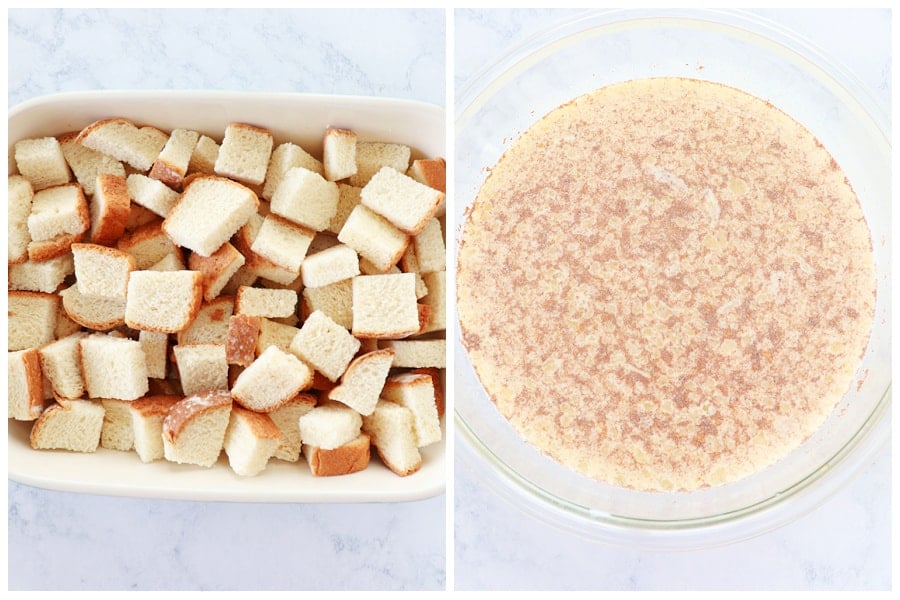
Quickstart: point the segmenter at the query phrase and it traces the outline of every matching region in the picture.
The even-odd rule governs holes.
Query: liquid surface
[[[462,340],[479,378],[497,408],[529,443],[564,465],[597,480],[639,490],[692,490],[726,483],[748,476],[784,457],[815,432],[850,385],[869,339],[875,302],[875,278],[870,235],[858,199],[832,157],[806,129],[770,104],[733,88],[695,80],[660,77],[605,87],[553,110],[522,135],[491,170],[465,221],[459,249],[457,287]]]

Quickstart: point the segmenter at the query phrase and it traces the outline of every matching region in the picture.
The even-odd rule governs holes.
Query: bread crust
[[[230,364],[235,364],[247,367],[256,359],[256,347],[260,330],[260,317],[242,314],[231,315],[229,321],[226,342],[226,361]]]
[[[229,390],[212,390],[188,396],[175,403],[168,411],[163,422],[162,435],[170,442],[174,444],[185,429],[196,417],[209,411],[226,410],[231,411],[233,399]]]
[[[93,244],[110,245],[116,242],[124,235],[130,214],[130,207],[131,201],[128,192],[125,178],[105,173],[97,176],[95,193],[92,206],[99,206],[99,196],[103,198],[104,204],[96,210],[91,221],[90,237]]]
[[[165,416],[176,403],[183,399],[183,396],[171,395],[148,395],[130,402],[130,408],[142,418]]]
[[[306,457],[313,475],[318,476],[331,476],[346,475],[364,470],[370,462],[371,450],[371,440],[369,435],[361,433],[356,439],[334,449],[328,450],[307,445],[303,445],[303,452]]]

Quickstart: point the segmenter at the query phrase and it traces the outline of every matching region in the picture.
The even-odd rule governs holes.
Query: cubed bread
[[[437,413],[433,380],[429,375],[423,374],[404,373],[388,377],[381,393],[382,399],[402,405],[409,409],[413,415],[417,446],[422,447],[438,442],[442,436],[439,417]]]
[[[400,230],[410,235],[416,235],[421,232],[428,220],[434,216],[438,207],[445,197],[443,193],[418,182],[401,172],[389,167],[384,167],[376,173],[361,191],[361,204],[384,217]]]
[[[64,399],[76,399],[83,396],[85,389],[82,373],[79,343],[87,334],[83,332],[78,332],[45,345],[39,350],[42,372],[51,385],[53,393],[56,397]]]
[[[235,293],[240,285],[250,285],[258,279],[265,279],[285,285],[295,281],[298,276],[298,272],[275,263],[269,259],[253,251],[252,247],[262,227],[265,217],[259,214],[253,214],[232,240],[236,248],[245,258],[245,264],[235,275],[223,289],[223,293]]]
[[[219,150],[220,146],[215,140],[208,136],[201,134],[194,148],[188,165],[188,169],[187,173],[215,174],[215,163],[218,157]]]
[[[130,410],[131,401],[112,399],[99,399],[104,411],[100,442],[101,447],[114,450],[129,451],[134,448],[134,435]]]
[[[316,397],[309,394],[299,394],[268,413],[283,434],[273,458],[295,463],[299,458],[302,448],[299,427],[299,418],[314,408],[316,404]]]
[[[163,421],[162,434],[164,449],[164,457],[171,462],[209,467],[216,463],[222,450],[233,404],[231,394],[226,390],[213,390],[194,395],[189,395],[172,406]]]
[[[159,135],[159,131],[146,128],[139,128],[131,121],[121,118],[111,118],[97,121],[82,129],[76,139],[77,143],[128,164],[139,172],[148,172],[166,142],[166,138]]]
[[[146,269],[152,271],[178,271],[187,270],[187,268],[183,261],[181,253],[173,253],[167,255]]]
[[[420,368],[427,367],[446,368],[446,339],[424,339],[422,340],[379,340],[379,348],[391,348],[395,353],[392,366],[398,368]]]
[[[180,194],[160,181],[139,173],[132,173],[126,178],[126,183],[129,194],[135,203],[144,207],[164,218],[168,216],[180,199]]]
[[[208,257],[213,253],[246,223],[250,216],[256,213],[259,202],[255,193],[245,186],[226,178],[211,176],[201,176],[191,180],[182,193],[179,201],[164,220],[162,227],[166,233],[176,244]]]
[[[132,255],[135,259],[137,269],[144,270],[155,264],[168,255],[175,253],[182,254],[181,250],[166,234],[162,227],[163,221],[155,220],[138,227],[125,235],[116,243],[118,248]]]
[[[338,235],[338,240],[354,249],[362,257],[370,261],[381,272],[386,272],[397,263],[409,244],[409,237],[393,225],[385,218],[360,204],[353,209],[345,222]]]
[[[370,462],[370,451],[371,441],[369,436],[363,432],[357,438],[334,449],[324,449],[309,445],[303,445],[303,452],[314,476],[333,476],[346,475],[364,470]]]
[[[36,239],[29,242],[27,250],[28,256],[28,260],[35,262],[46,261],[63,256],[71,252],[71,245],[84,240],[84,233],[77,234],[62,234],[51,239],[38,241]]]
[[[336,448],[356,439],[360,434],[362,423],[362,418],[359,413],[339,403],[330,403],[317,406],[299,418],[300,437],[305,447],[307,445],[328,450]]]
[[[444,193],[446,193],[446,161],[440,157],[435,158],[413,160],[406,174],[421,183]]]
[[[272,133],[266,129],[245,123],[230,123],[226,128],[214,167],[216,174],[252,185],[263,184],[273,147],[274,139]]]
[[[39,138],[20,140],[14,144],[14,156],[19,173],[31,182],[32,186],[35,191],[68,183],[71,179],[71,174],[58,140],[54,137]]]
[[[303,289],[303,300],[301,304],[301,318],[305,319],[314,311],[321,311],[334,321],[348,330],[352,328],[352,279],[346,279],[321,287],[307,287]]]
[[[370,415],[374,411],[389,373],[393,357],[393,351],[386,349],[367,353],[357,357],[352,361],[343,375],[339,384],[327,393],[328,399],[341,402],[364,416]]]
[[[446,271],[437,271],[435,272],[424,273],[423,277],[429,293],[423,298],[422,302],[430,308],[428,321],[421,333],[446,330],[446,306],[445,302],[446,296]]]
[[[125,177],[114,174],[102,173],[97,175],[92,187],[95,191],[89,203],[89,210],[91,222],[90,231],[90,241],[96,244],[113,245],[124,235],[130,215],[131,199]]]
[[[270,319],[260,318],[260,331],[257,342],[257,347],[256,351],[257,355],[262,354],[263,351],[270,346],[275,346],[285,351],[289,351],[291,345],[299,330],[297,327],[277,322]]]
[[[44,395],[44,389],[40,355],[38,350],[34,348],[8,352],[8,418],[25,421],[32,421],[38,418],[43,411]]]
[[[71,252],[48,260],[38,262],[29,260],[8,266],[8,290],[30,291],[50,293],[57,291],[68,276],[74,273],[74,261]]]
[[[228,426],[225,433],[224,446],[231,468],[238,475],[247,477],[257,475],[265,469],[269,460],[275,453],[279,445],[282,435],[281,431],[269,415],[248,410],[238,405],[233,405]]]
[[[288,317],[296,313],[297,303],[297,293],[288,289],[272,289],[244,286],[240,286],[235,298],[235,313],[253,316],[271,318]]]
[[[402,173],[408,170],[412,150],[406,145],[394,143],[371,141],[357,141],[356,151],[357,172],[349,178],[349,184],[363,188],[382,167],[390,167]]]
[[[148,393],[148,376],[145,356],[141,345],[138,341],[112,335],[93,333],[79,340],[82,374],[87,394],[90,398],[108,398],[126,400],[134,400]]]
[[[226,359],[229,365],[234,364],[247,367],[256,359],[256,349],[260,331],[260,317],[243,314],[232,315],[228,322],[228,328],[226,342]]]
[[[306,257],[301,266],[301,274],[303,285],[307,288],[321,287],[352,278],[359,275],[359,257],[354,249],[344,244],[339,244]]]
[[[232,388],[232,393],[236,402],[249,409],[261,412],[270,412],[297,395],[301,391],[309,387],[312,380],[312,369],[294,355],[275,346],[269,346],[246,368],[240,373]]]
[[[52,240],[61,236],[69,235],[73,236],[82,235],[90,228],[90,215],[88,205],[82,190],[78,184],[66,184],[43,189],[35,193],[32,200],[31,212],[27,219],[27,223],[30,237],[33,242]]]
[[[160,181],[169,187],[176,190],[181,188],[183,179],[186,174],[195,147],[200,137],[199,131],[178,128],[172,130],[165,145],[151,167],[149,176]]]
[[[30,445],[35,449],[53,449],[92,453],[96,451],[100,443],[104,414],[104,409],[99,401],[85,400],[70,400],[48,407],[35,422],[30,433]]]
[[[132,272],[129,278],[125,310],[125,321],[130,328],[172,333],[181,331],[190,325],[200,308],[202,297],[202,275],[195,271],[157,271],[141,270]]]
[[[302,263],[315,236],[315,232],[309,229],[274,214],[269,214],[264,218],[256,235],[251,245],[251,249],[254,253],[291,272],[295,275],[299,274]]]
[[[336,212],[325,231],[338,235],[350,214],[356,206],[360,204],[360,196],[361,188],[342,183],[338,183],[339,196],[337,208]]]
[[[443,370],[432,367],[426,367],[411,370],[410,373],[431,376],[435,395],[435,403],[437,412],[439,417],[443,417],[445,413],[445,403],[443,391]]]
[[[337,211],[339,192],[336,184],[323,178],[320,174],[301,167],[294,167],[286,173],[272,196],[270,206],[270,211],[297,224],[315,231],[326,230]]]
[[[133,447],[142,462],[147,463],[165,458],[162,434],[164,420],[170,409],[178,402],[182,400],[182,396],[170,395],[149,395],[128,403],[133,435]]]
[[[344,328],[336,323],[321,311],[314,311],[306,320],[292,341],[289,350],[321,373],[331,381],[336,381],[344,372],[359,348],[360,342]]]
[[[356,154],[357,134],[352,130],[337,128],[327,128],[323,137],[323,161],[325,178],[330,181],[339,181],[357,173]]]
[[[144,353],[147,372],[149,378],[163,379],[167,376],[168,356],[168,333],[142,330],[139,333],[138,340]]]
[[[8,179],[8,264],[24,262],[28,257],[28,245],[31,240],[28,228],[28,218],[31,212],[32,201],[34,193],[30,182],[20,175],[10,175]]]
[[[400,476],[407,476],[419,470],[422,464],[422,457],[419,451],[414,426],[414,418],[412,412],[404,406],[391,402],[380,400],[371,415],[364,417],[362,430],[369,435],[381,460],[391,471]]]
[[[188,259],[188,269],[195,271],[199,271],[202,275],[203,296],[205,300],[210,301],[218,296],[232,277],[245,263],[245,258],[230,242],[225,242],[214,252],[208,258],[192,252]]]
[[[228,374],[228,366],[224,344],[178,344],[173,347],[173,352],[184,394],[190,395],[212,390],[225,390],[229,389]]]
[[[196,316],[188,327],[176,334],[176,340],[178,344],[195,344],[199,343],[226,344],[228,332],[229,319],[234,313],[234,298],[229,296],[221,296],[202,304]]]
[[[124,324],[126,303],[124,299],[86,296],[79,291],[78,285],[74,284],[67,288],[60,290],[59,295],[66,316],[74,322],[81,326],[98,331],[106,331]]]
[[[420,233],[413,237],[413,244],[418,266],[417,272],[424,273],[446,270],[446,250],[440,223],[436,217],[428,220]]]
[[[355,337],[366,338],[397,339],[418,333],[420,326],[415,290],[415,276],[410,273],[377,275],[361,275],[353,279],[352,288],[353,319],[352,332]]]
[[[291,142],[286,142],[277,146],[272,153],[267,170],[262,195],[266,200],[270,200],[286,174],[291,168],[302,167],[320,174],[324,174],[324,168],[322,162],[315,158],[301,147]]]
[[[54,339],[59,303],[59,297],[55,294],[24,291],[8,291],[8,351],[12,352],[29,348],[38,348]]]
[[[80,293],[85,296],[96,296],[113,299],[125,300],[128,289],[128,283],[131,272],[135,270],[136,264],[133,256],[128,253],[118,249],[95,244],[75,243],[72,247],[76,284]]]
[[[125,166],[115,158],[84,146],[76,142],[78,132],[72,132],[63,135],[58,138],[64,157],[77,181],[82,187],[85,194],[91,196],[96,195],[98,177],[105,175],[111,175],[123,182],[126,176]]]

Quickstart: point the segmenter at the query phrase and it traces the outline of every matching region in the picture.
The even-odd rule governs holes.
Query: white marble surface
[[[192,502],[108,497],[49,491],[8,482],[8,589],[208,589],[443,589],[445,585],[445,496],[401,504],[259,504]],[[445,104],[445,15],[443,10],[264,11],[12,10],[8,14],[8,105],[60,91],[110,89],[208,89],[326,93],[396,97]]]
[[[619,590],[759,589],[772,590],[886,590],[891,588],[891,452],[885,447],[872,465],[827,503],[793,523],[762,536],[714,549],[683,552],[643,551],[586,541],[532,518],[493,493],[457,460],[454,493],[454,589],[596,589]],[[849,67],[889,110],[891,105],[891,11],[810,11],[764,9],[756,12],[804,35]],[[535,10],[494,11],[456,10],[454,14],[454,83],[457,90],[479,69],[523,40],[573,11]]]

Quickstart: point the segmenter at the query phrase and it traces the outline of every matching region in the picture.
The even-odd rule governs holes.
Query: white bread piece
[[[159,136],[159,132],[150,128],[139,128],[131,121],[121,118],[111,118],[97,121],[82,129],[76,139],[77,143],[128,164],[139,172],[148,172],[165,144],[166,140]]]
[[[38,348],[54,340],[60,298],[55,294],[25,291],[8,291],[8,351],[12,352],[32,348]]]
[[[168,334],[161,332],[157,332],[142,330],[139,333],[138,340],[144,353],[147,372],[149,378],[162,379],[166,377],[168,362]]]
[[[135,203],[144,207],[164,218],[168,216],[181,197],[178,193],[160,181],[139,173],[133,173],[127,176],[126,183],[129,195]]]
[[[428,293],[428,289],[420,272],[414,246],[410,243],[399,262],[399,268],[396,267],[388,272],[404,272],[415,274],[416,295],[417,299],[425,297]],[[375,269],[369,270],[370,262],[363,271],[366,274],[376,274]]]
[[[446,330],[446,271],[437,271],[435,272],[425,273],[423,276],[428,289],[428,294],[422,300],[423,304],[430,308],[429,318],[421,333],[426,333]]]
[[[356,439],[361,432],[362,418],[359,413],[340,403],[325,403],[317,406],[299,418],[298,422],[301,439],[304,445],[308,445],[328,450],[336,448]]]
[[[54,259],[71,252],[71,244],[79,242],[84,239],[84,233],[74,235],[62,234],[49,240],[35,241],[31,241],[28,245],[28,260],[35,262],[39,262]]]
[[[100,402],[89,400],[69,400],[51,406],[45,410],[33,425],[30,436],[30,446],[35,449],[55,449],[89,453],[95,452],[100,443],[104,414],[104,409]]]
[[[196,316],[200,308],[202,299],[202,275],[195,271],[159,271],[139,270],[132,272],[129,278],[125,308],[125,322],[130,328],[169,333],[175,333],[183,330],[189,326]]]
[[[137,269],[144,270],[157,263],[168,255],[173,254],[182,254],[181,250],[166,234],[162,227],[163,220],[155,220],[137,228],[123,236],[117,243],[118,248],[131,254],[135,259]]]
[[[435,391],[432,377],[425,374],[404,373],[388,377],[381,393],[381,399],[403,405],[412,412],[414,419],[414,426],[418,447],[423,447],[441,441],[442,434],[435,399]]]
[[[234,314],[243,314],[253,316],[271,318],[288,317],[296,313],[297,305],[297,293],[288,289],[272,289],[242,286],[238,289],[235,299]]]
[[[188,166],[187,173],[215,174],[215,163],[218,157],[220,145],[212,138],[205,135],[200,135],[191,155]]]
[[[97,178],[102,175],[112,175],[124,181],[126,174],[125,166],[118,160],[113,157],[91,149],[76,142],[78,132],[71,132],[58,137],[62,152],[76,180],[82,187],[86,195],[91,196],[95,195]]]
[[[277,146],[272,153],[267,170],[265,181],[261,196],[267,200],[271,200],[277,188],[289,170],[296,167],[302,167],[319,174],[324,174],[324,168],[322,162],[315,158],[301,147],[291,142],[286,142]]]
[[[172,405],[163,421],[162,432],[165,459],[172,462],[209,467],[216,463],[221,453],[233,403],[230,393],[226,390],[213,390],[194,395],[190,395]]]
[[[422,457],[419,451],[414,426],[414,417],[409,409],[396,403],[380,400],[372,414],[363,418],[362,430],[371,436],[371,441],[383,463],[398,476],[407,476],[419,470],[422,464]]]
[[[416,235],[422,231],[428,220],[434,216],[439,205],[444,199],[444,194],[418,182],[401,172],[389,167],[384,167],[374,175],[361,192],[361,203],[387,219],[400,230],[410,235]]]
[[[420,233],[413,237],[413,243],[420,273],[426,273],[446,270],[446,250],[441,225],[437,218],[433,218],[428,220]]]
[[[202,273],[203,298],[208,301],[215,299],[222,291],[228,282],[245,262],[245,258],[230,242],[225,242],[217,250],[207,257],[194,253],[189,256],[187,266],[191,270]]]
[[[92,243],[106,245],[113,245],[124,235],[131,212],[131,198],[125,177],[106,173],[96,175],[95,181],[92,187],[95,191],[89,203],[89,210],[91,222],[90,231],[90,239]]]
[[[90,215],[88,205],[80,185],[74,183],[56,186],[40,190],[35,193],[32,200],[31,211],[28,217],[27,222],[30,237],[33,242],[50,240],[65,235],[81,235],[90,228]]]
[[[420,327],[415,288],[415,276],[411,273],[398,273],[400,274],[362,275],[353,278],[352,289],[353,321],[351,330],[354,336],[364,338],[398,339],[417,333]]]
[[[57,316],[57,321],[55,329],[55,339],[60,339],[72,334],[82,331],[82,326],[71,319],[66,312],[62,301],[60,301]]]
[[[446,161],[441,157],[429,159],[419,159],[413,160],[406,174],[421,183],[444,193],[446,193]]]
[[[273,150],[274,140],[272,133],[266,129],[245,123],[230,123],[226,128],[214,167],[216,174],[242,182],[258,186],[264,182],[271,154]]]
[[[379,340],[379,348],[391,348],[395,353],[392,367],[399,368],[423,368],[427,367],[446,368],[446,339],[428,339],[426,340]]]
[[[254,252],[252,246],[256,239],[266,217],[259,214],[253,214],[233,238],[234,247],[245,257],[245,264],[235,275],[223,289],[223,293],[235,293],[240,285],[250,285],[257,279],[266,279],[286,286],[298,278],[298,272],[276,264],[269,259]]]
[[[309,445],[303,445],[303,452],[314,476],[333,476],[346,475],[364,470],[370,462],[371,450],[371,437],[363,432],[357,438],[337,448],[328,450]]]
[[[64,399],[76,399],[82,397],[85,391],[85,387],[82,375],[80,351],[79,346],[80,340],[85,337],[88,333],[78,332],[57,340],[44,346],[39,350],[42,374],[50,382],[53,393],[56,397]]]
[[[359,275],[359,257],[354,249],[344,244],[339,244],[306,257],[301,266],[301,272],[302,282],[305,288],[323,287],[344,280],[352,278]]]
[[[133,447],[142,462],[147,463],[159,460],[164,458],[164,448],[162,436],[163,421],[171,407],[181,400],[183,396],[167,395],[151,395],[129,402],[127,406],[130,414],[133,437]]]
[[[63,283],[66,277],[74,273],[74,261],[71,253],[67,253],[45,261],[36,262],[30,260],[16,264],[9,265],[8,272],[8,289],[13,290],[44,292],[55,292]]]
[[[435,402],[436,408],[439,418],[444,416],[445,412],[444,385],[444,380],[445,370],[431,367],[410,370],[409,373],[425,375],[431,377],[435,395]]]
[[[341,402],[364,416],[370,415],[374,411],[390,370],[393,357],[393,350],[385,349],[367,353],[357,357],[352,361],[343,375],[340,384],[329,391],[327,395],[328,399]]]
[[[275,453],[280,443],[282,432],[268,415],[245,409],[238,405],[233,405],[223,444],[232,470],[238,475],[247,477],[257,475],[265,469],[269,460]]]
[[[260,332],[261,317],[240,314],[229,317],[226,341],[226,360],[230,366],[234,364],[244,367],[248,366],[257,358],[256,350]]]
[[[315,236],[315,231],[273,214],[269,214],[263,220],[251,245],[251,249],[254,253],[295,274],[299,274],[302,263]]]
[[[258,338],[256,352],[258,356],[270,346],[275,346],[288,352],[294,339],[299,332],[299,328],[268,319],[262,318],[260,321],[260,330]]]
[[[336,128],[327,128],[323,137],[323,161],[325,178],[330,181],[336,181],[345,179],[357,173],[356,155],[357,135],[352,130]]]
[[[112,329],[125,323],[125,300],[121,299],[86,296],[80,293],[77,285],[73,284],[69,287],[59,291],[63,309],[67,317],[80,326],[99,331],[104,331]]]
[[[301,304],[301,318],[305,319],[314,311],[321,311],[338,324],[348,330],[352,328],[352,279],[346,279],[321,287],[307,287],[303,289],[303,300]]]
[[[349,178],[349,184],[363,188],[380,169],[387,166],[404,173],[408,170],[411,153],[411,149],[406,145],[386,142],[358,141],[356,149],[357,172]]]
[[[184,395],[191,395],[210,390],[225,390],[229,389],[228,374],[229,370],[226,359],[225,346],[221,344],[178,344],[173,347],[173,351]]]
[[[200,343],[225,344],[227,339],[229,318],[234,314],[234,298],[230,296],[220,296],[202,304],[197,314],[188,327],[176,334],[176,343],[181,344],[193,344]]]
[[[112,399],[99,399],[104,410],[104,414],[100,440],[100,447],[114,450],[129,451],[134,448],[134,435],[130,410],[131,401]]]
[[[281,441],[275,453],[274,458],[290,462],[296,462],[299,458],[302,448],[299,427],[299,418],[314,408],[316,404],[316,397],[309,394],[299,394],[267,414],[271,417],[282,433]]]
[[[71,182],[71,174],[58,140],[54,136],[20,140],[14,144],[14,155],[19,174],[30,181],[34,190],[37,191]]]
[[[246,368],[238,376],[232,388],[232,394],[236,402],[249,409],[261,412],[271,412],[294,397],[301,391],[308,388],[312,381],[313,374],[311,368],[292,354],[273,346],[269,346]]]
[[[177,244],[207,257],[213,253],[247,222],[251,215],[256,213],[259,203],[257,196],[252,190],[234,181],[220,177],[210,176],[201,176],[191,180],[184,190],[178,202],[165,219],[162,226],[167,235]]]
[[[174,190],[180,189],[194,150],[200,136],[199,132],[191,130],[179,128],[172,130],[165,145],[159,154],[150,170],[149,176],[160,181]]]
[[[356,250],[359,255],[369,261],[381,272],[387,271],[397,263],[409,244],[410,238],[384,218],[361,204],[353,209],[340,231],[338,235],[338,240]]]
[[[360,342],[344,328],[336,323],[321,311],[314,311],[306,320],[292,341],[290,347],[291,352],[313,367],[332,382],[336,381],[344,372],[359,348]]]
[[[130,203],[129,216],[126,225],[126,234],[146,225],[155,222],[161,225],[162,219],[155,213],[146,208],[135,203]]]
[[[112,299],[125,300],[130,274],[137,267],[133,256],[128,253],[118,249],[95,244],[72,243],[72,251],[74,262],[74,271],[79,292],[85,296],[96,296]]]
[[[184,264],[181,253],[173,253],[167,255],[146,269],[146,270],[157,271],[178,271],[187,270],[187,266]]]
[[[337,210],[325,231],[338,235],[350,214],[356,206],[360,204],[360,198],[361,188],[342,183],[338,183],[339,196]]]
[[[270,211],[302,226],[318,231],[326,230],[337,211],[339,196],[337,184],[326,180],[320,174],[302,167],[295,167],[287,171],[271,198]]]
[[[40,355],[37,349],[28,349],[8,352],[8,418],[17,420],[32,421],[38,418],[43,411],[44,389]]]
[[[87,393],[90,398],[108,398],[126,400],[133,400],[148,393],[148,375],[145,356],[141,345],[138,341],[107,334],[94,333],[79,339],[79,347],[82,375]]]
[[[32,201],[34,193],[30,182],[20,175],[9,175],[8,180],[8,263],[17,263],[25,261],[28,255],[27,250],[31,239],[28,229],[28,218],[31,211]]]

